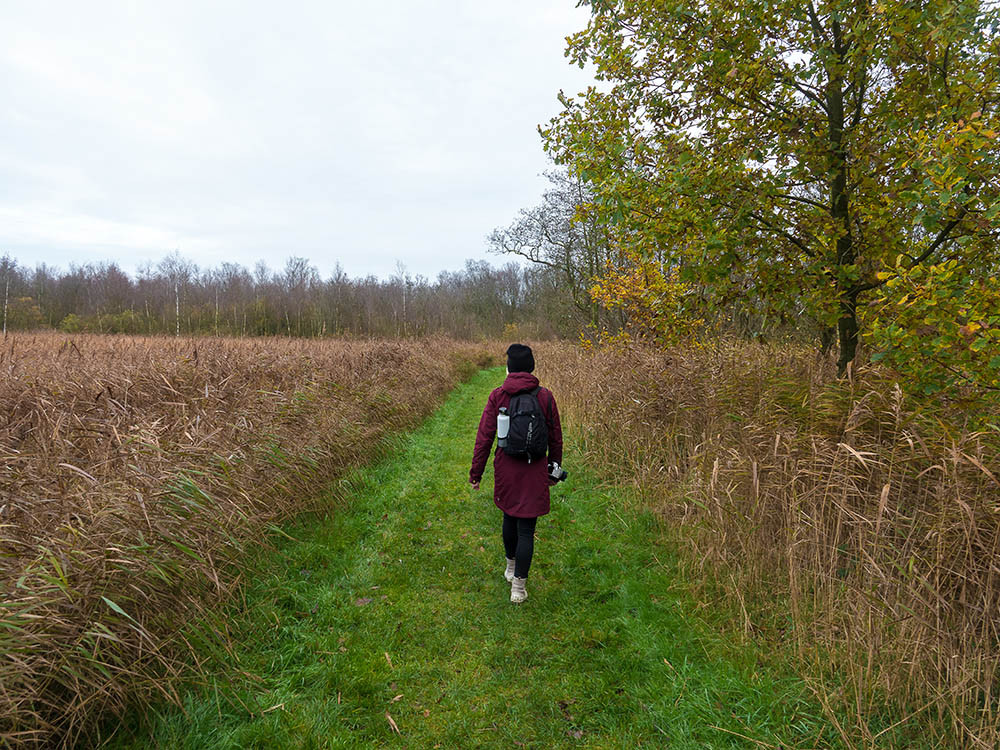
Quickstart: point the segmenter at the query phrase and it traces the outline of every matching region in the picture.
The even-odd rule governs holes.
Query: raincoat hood
[[[510,395],[530,391],[539,386],[539,381],[537,377],[530,373],[524,372],[515,372],[507,375],[505,380],[501,387],[504,392]]]

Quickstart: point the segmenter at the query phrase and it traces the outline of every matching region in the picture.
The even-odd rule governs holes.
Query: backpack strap
[[[550,421],[551,415],[547,413],[545,407],[541,403],[541,399],[539,398],[539,394],[541,390],[541,386],[540,385],[531,391],[531,394],[535,397],[538,402],[546,421]]]

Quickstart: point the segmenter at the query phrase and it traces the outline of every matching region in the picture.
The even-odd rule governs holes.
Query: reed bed
[[[997,667],[1000,656],[1000,503],[1000,440],[996,433],[963,428],[960,408],[911,404],[888,375],[873,367],[837,383],[830,363],[803,349],[717,341],[705,348],[660,353],[640,350],[588,351],[538,347],[543,380],[555,390],[567,423],[581,430],[586,461],[618,483],[634,482],[640,502],[655,506],[674,527],[706,586],[706,596],[724,596],[735,607],[746,635],[789,645],[848,747],[935,746],[994,748],[1000,746]]]
[[[483,347],[440,339],[416,341],[246,340],[68,336],[53,334],[7,336],[0,347],[0,577],[4,590],[0,615],[0,747],[69,745],[92,735],[97,722],[150,699],[174,698],[178,680],[198,678],[205,655],[226,648],[226,623],[216,615],[218,602],[238,591],[241,557],[265,538],[270,525],[317,506],[326,485],[346,468],[371,459],[384,437],[411,426],[430,412],[456,383],[491,362]]]

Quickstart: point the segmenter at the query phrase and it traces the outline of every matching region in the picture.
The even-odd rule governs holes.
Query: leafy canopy
[[[822,2],[764,2],[754,0],[582,0],[593,11],[587,29],[569,38],[567,56],[580,65],[593,64],[602,83],[574,97],[560,95],[565,109],[542,131],[548,150],[590,182],[598,212],[618,243],[637,259],[657,260],[666,279],[674,273],[701,293],[682,297],[718,308],[750,295],[769,311],[807,317],[838,332],[842,370],[854,357],[860,319],[884,325],[892,316],[894,286],[888,283],[920,266],[954,261],[970,277],[969,292],[996,283],[1000,213],[1000,145],[997,141],[1000,62],[997,7],[980,2],[861,0]],[[879,302],[880,316],[858,316],[873,301]],[[906,326],[904,335],[920,337],[920,331]]]

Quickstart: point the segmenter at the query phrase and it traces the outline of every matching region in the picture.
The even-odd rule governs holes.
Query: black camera
[[[553,483],[555,483],[566,480],[568,476],[568,472],[561,468],[557,462],[548,462],[548,474],[549,480]]]

